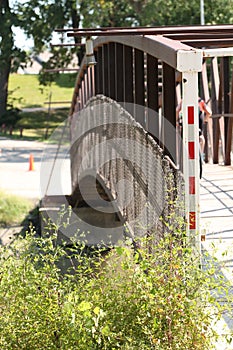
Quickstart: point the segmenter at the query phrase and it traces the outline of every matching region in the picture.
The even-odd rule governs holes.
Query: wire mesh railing
[[[164,153],[152,136],[147,132],[121,104],[103,95],[97,95],[89,100],[84,109],[75,115],[72,120],[73,134],[71,153],[71,171],[74,194],[81,180],[92,173],[94,181],[99,178],[104,187],[111,192],[115,205],[128,229],[134,237],[140,237],[150,232],[155,232],[156,238],[160,237],[168,227],[174,227],[177,215],[172,215],[172,210],[179,208],[179,215],[184,216],[183,209],[183,182],[182,177],[175,165]],[[88,205],[89,193],[87,188],[81,192]],[[100,200],[97,207],[101,206]]]

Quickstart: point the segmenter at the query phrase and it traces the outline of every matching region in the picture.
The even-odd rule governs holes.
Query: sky
[[[20,48],[25,50],[29,50],[33,48],[34,43],[33,39],[28,39],[24,33],[21,29],[17,27],[13,27],[14,36],[15,40],[15,45]]]
[[[23,30],[18,27],[13,27],[14,38],[15,40],[15,45],[20,48],[25,50],[29,50],[33,48],[34,44],[34,42],[32,38],[30,39],[25,35]],[[59,34],[54,32],[53,34],[52,43],[56,44],[60,42],[60,36]],[[12,6],[17,2],[25,3],[25,0],[9,0],[10,7],[14,7]]]
[[[28,39],[24,33],[24,31],[17,27],[12,27],[14,35],[15,43],[16,46],[23,49],[28,50],[32,48],[34,43],[32,39]],[[9,0],[9,4],[11,8],[12,8],[15,3],[18,2],[24,3],[26,1],[24,0]]]
[[[30,39],[25,35],[23,30],[17,27],[12,27],[14,35],[15,43],[16,46],[22,49],[27,50],[33,49],[34,43],[33,39]],[[60,42],[60,35],[56,33],[54,33],[53,36],[51,43],[52,43],[56,44]]]

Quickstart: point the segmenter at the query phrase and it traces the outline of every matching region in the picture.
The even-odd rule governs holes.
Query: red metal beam
[[[194,33],[198,32],[203,33],[203,32],[216,33],[220,33],[233,32],[233,25],[229,24],[227,25],[208,25],[202,26],[204,25],[182,26],[166,26],[144,27],[111,27],[89,28],[72,28],[56,29],[56,32],[65,32],[69,33],[69,36],[80,34],[80,36],[101,35],[142,35],[153,34],[160,35],[164,34],[181,33]]]

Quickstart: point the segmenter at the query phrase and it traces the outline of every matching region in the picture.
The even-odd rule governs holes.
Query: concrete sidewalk
[[[204,164],[203,177],[201,180],[200,193],[200,213],[201,232],[205,237],[205,241],[202,242],[202,252],[207,252],[213,259],[216,258],[214,263],[221,272],[223,280],[231,282],[230,283],[233,287],[233,167],[209,164]],[[222,336],[216,346],[216,350],[233,350],[233,343],[228,345],[225,339],[225,335],[233,332],[233,321],[232,316],[225,313],[223,317],[217,324],[217,331],[220,336]],[[232,293],[232,289],[228,291]]]

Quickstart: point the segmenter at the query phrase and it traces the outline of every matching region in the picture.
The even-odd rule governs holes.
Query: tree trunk
[[[10,71],[11,62],[8,62],[8,67],[5,66],[3,69],[0,67],[0,117],[5,114],[7,108],[8,90],[8,83]]]
[[[80,13],[77,9],[76,2],[71,6],[71,15],[72,27],[75,28],[79,28],[80,22]],[[80,47],[77,52],[78,59],[79,65],[80,65],[84,55],[85,49],[82,47]],[[81,37],[74,37],[74,41],[76,44],[81,43]],[[82,6],[82,1],[81,4],[80,6]]]
[[[8,88],[8,83],[11,67],[11,62],[13,46],[13,38],[11,17],[11,13],[8,0],[0,0],[0,24],[1,22],[0,31],[0,50],[1,54],[0,59],[0,117],[5,113],[7,108]]]

